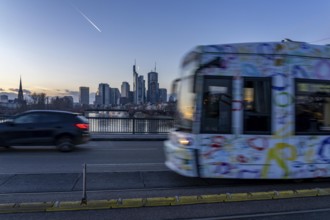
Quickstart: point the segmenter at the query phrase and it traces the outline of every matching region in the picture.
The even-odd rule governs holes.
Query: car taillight
[[[81,123],[77,123],[79,124],[75,124],[76,127],[80,129],[88,129],[89,128],[89,124]]]

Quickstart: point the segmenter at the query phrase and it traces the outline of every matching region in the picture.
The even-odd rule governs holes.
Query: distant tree
[[[46,94],[44,93],[35,93],[35,92],[30,95],[30,97],[31,99],[29,104],[31,108],[40,109],[44,109],[46,106]]]
[[[51,99],[51,104],[52,108],[62,110],[72,110],[73,108],[73,102],[72,98],[67,96],[63,97],[59,97],[57,96]]]

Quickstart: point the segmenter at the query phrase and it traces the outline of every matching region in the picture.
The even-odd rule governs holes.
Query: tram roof
[[[193,60],[197,60],[201,56],[209,54],[238,54],[271,55],[281,55],[296,56],[305,57],[326,58],[330,59],[330,45],[320,45],[310,44],[305,42],[301,42],[288,40],[284,40],[280,42],[269,42],[235,43],[229,44],[207,45],[202,45],[196,47],[185,56],[183,60],[182,65],[183,66]]]

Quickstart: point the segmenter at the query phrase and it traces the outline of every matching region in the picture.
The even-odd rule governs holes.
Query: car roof
[[[29,110],[24,112],[23,113],[23,114],[28,113],[52,113],[65,114],[76,115],[80,115],[77,113],[68,111],[56,110]]]

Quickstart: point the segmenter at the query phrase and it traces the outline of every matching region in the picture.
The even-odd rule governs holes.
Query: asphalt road
[[[88,172],[92,174],[89,178],[87,184],[89,186],[88,199],[97,200],[119,198],[141,198],[161,196],[165,197],[213,194],[228,194],[230,198],[231,193],[290,190],[321,188],[326,188],[330,186],[330,180],[297,182],[287,181],[247,181],[217,180],[182,177],[168,170],[164,165],[164,158],[162,141],[94,141],[79,147],[76,151],[69,153],[61,153],[50,147],[19,147],[8,150],[0,149],[0,203],[21,202],[60,201],[76,201],[82,198],[82,164],[88,164]],[[125,208],[102,210],[69,211],[61,212],[43,212],[0,214],[0,220],[11,219],[114,219],[242,219],[323,219],[328,219],[330,212],[330,196],[313,196],[304,198],[276,199],[261,201],[227,202],[208,204],[182,205],[135,208]]]
[[[58,152],[55,148],[50,146],[36,147],[14,147],[9,150],[0,148],[0,174],[22,174],[26,173],[30,174],[51,173],[82,173],[83,164],[87,164],[90,172],[119,172],[132,171],[151,170],[158,171],[167,170],[164,164],[163,141],[93,141],[86,144],[78,146],[76,150],[68,153]]]

